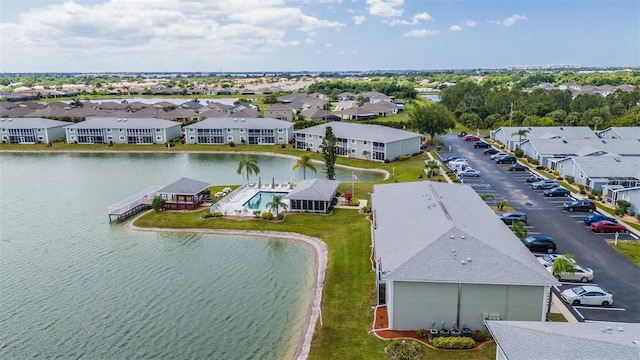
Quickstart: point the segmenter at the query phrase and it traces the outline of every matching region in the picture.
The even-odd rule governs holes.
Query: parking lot
[[[489,199],[488,202],[506,200],[510,206],[527,214],[528,221],[526,226],[530,235],[546,235],[552,237],[558,245],[557,253],[570,253],[574,255],[579,265],[591,268],[594,272],[594,280],[591,284],[596,284],[613,293],[614,304],[609,307],[595,307],[577,306],[573,307],[574,314],[588,321],[617,321],[640,322],[640,269],[608,245],[606,241],[615,239],[616,234],[593,233],[583,220],[589,212],[569,212],[563,210],[563,203],[572,199],[567,197],[545,197],[542,190],[533,190],[527,180],[532,174],[528,171],[507,171],[509,165],[498,165],[482,152],[486,149],[477,149],[473,147],[473,142],[465,141],[453,135],[447,135],[444,142],[452,151],[438,155],[445,158],[454,154],[468,159],[469,166],[480,172],[480,177],[461,177],[461,182],[470,186],[480,195],[492,195],[496,200]],[[617,235],[618,240],[638,240],[634,233],[621,233]],[[557,290],[562,291],[579,283],[565,282]]]

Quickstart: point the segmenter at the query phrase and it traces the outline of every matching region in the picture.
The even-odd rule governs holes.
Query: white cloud
[[[489,22],[493,24],[501,25],[505,27],[510,27],[514,25],[518,22],[520,21],[527,20],[527,17],[523,15],[515,14],[510,17],[506,18],[502,20],[490,20]]]
[[[419,30],[415,29],[417,30],[412,30],[404,34],[403,33],[403,37],[424,37],[434,35],[440,32],[436,30],[431,30],[421,29]]]
[[[468,27],[474,27],[478,25],[479,24],[475,21],[471,20],[467,20],[462,24]]]
[[[306,38],[305,41],[306,44],[314,44],[315,42],[315,40],[311,38]]]
[[[402,15],[403,11],[404,0],[390,0],[386,1],[382,0],[367,0],[368,10],[370,15],[385,17],[397,17]]]
[[[212,58],[224,59],[233,65],[238,60],[248,61],[248,57],[257,52],[273,53],[280,47],[299,46],[301,40],[284,40],[292,37],[307,38],[327,29],[339,31],[346,24],[307,14],[302,7],[289,6],[284,0],[219,0],[211,1],[189,0],[137,1],[111,0],[97,3],[75,0],[48,6],[49,2],[33,2],[20,14],[1,24],[0,61],[3,65],[3,69],[30,70],[22,65],[28,61],[40,67],[36,71],[48,71],[45,67],[56,62],[66,67],[60,70],[94,71],[100,67],[108,71],[115,61],[109,59],[135,60],[137,68],[148,67],[166,63],[166,67],[181,68],[186,52],[194,62]],[[46,58],[55,58],[55,61],[42,61]],[[303,41],[309,44],[310,38]],[[131,69],[135,70],[132,62]]]
[[[410,19],[412,20],[393,19],[390,23],[391,26],[398,25],[416,25],[420,23],[420,21],[427,20],[431,20],[433,19],[428,13],[424,12],[422,13],[416,14]]]
[[[326,43],[325,46],[326,47],[331,48],[329,47],[333,47],[334,46],[330,43]]]
[[[357,15],[359,16],[353,16],[352,19],[356,25],[359,25],[363,23],[366,19],[366,17],[361,15]]]
[[[453,25],[449,27],[449,31],[461,31],[462,29],[462,27],[458,25]]]

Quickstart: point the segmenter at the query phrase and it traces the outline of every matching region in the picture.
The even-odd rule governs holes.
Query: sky
[[[262,72],[472,69],[477,68],[504,68],[513,65],[575,64],[585,66],[640,66],[640,0],[555,0],[522,1],[476,0],[202,0],[1,0],[0,5],[0,72]]]

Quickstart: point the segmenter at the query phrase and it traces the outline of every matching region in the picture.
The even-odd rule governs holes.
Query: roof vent
[[[465,265],[466,263],[465,259],[464,261],[463,259],[461,262],[461,265]]]
[[[472,261],[472,260],[469,256],[466,261],[469,263],[473,262]]]
[[[454,235],[450,235],[450,238],[453,239],[456,237]],[[452,251],[455,253],[455,250]]]
[[[463,235],[460,236],[461,239],[465,239],[465,236]]]
[[[605,144],[607,143],[606,140],[602,139],[601,142]]]
[[[614,160],[617,162],[621,162],[621,158],[618,157],[614,157]]]
[[[618,332],[624,332],[624,329],[622,327],[618,327]]]
[[[558,128],[561,130],[564,130],[564,128],[562,127]]]
[[[566,144],[567,142],[568,144],[568,141],[564,139],[561,141]]]

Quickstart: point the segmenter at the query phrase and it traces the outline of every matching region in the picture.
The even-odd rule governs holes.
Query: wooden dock
[[[161,187],[159,186],[154,186],[144,190],[121,201],[108,207],[107,209],[110,223],[114,221],[121,221],[152,207],[152,201],[156,193]]]

